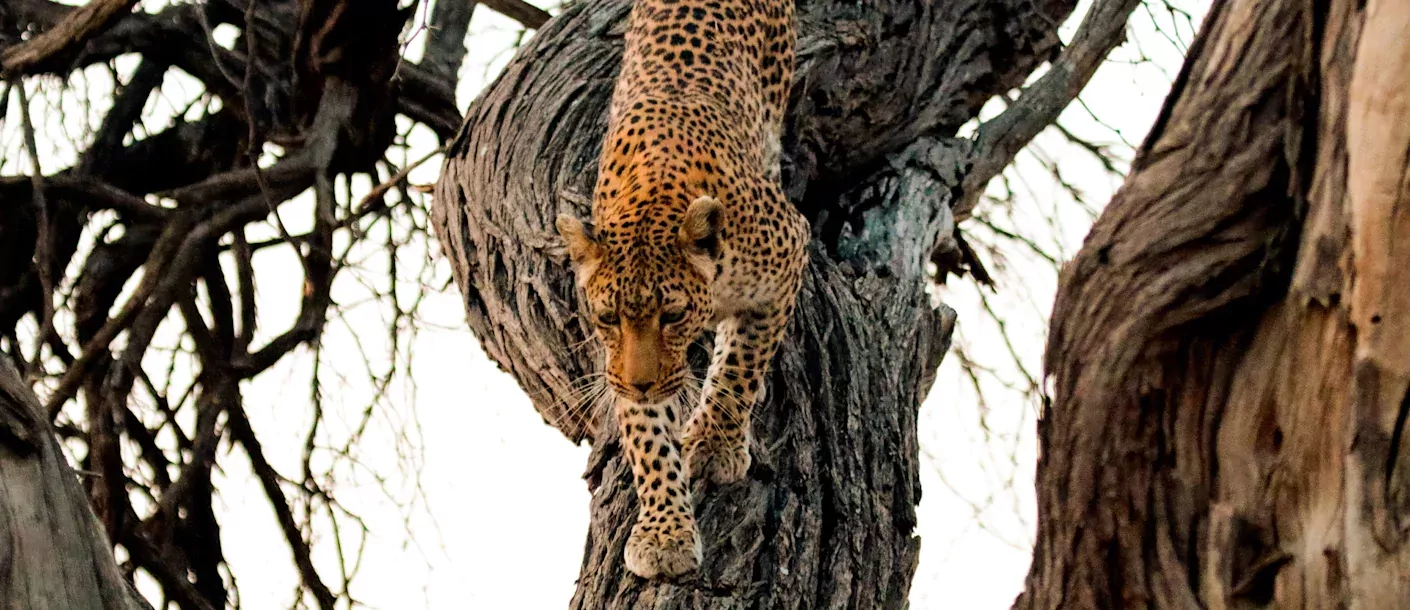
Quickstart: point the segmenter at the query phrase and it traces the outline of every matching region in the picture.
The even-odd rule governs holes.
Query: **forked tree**
[[[812,249],[794,319],[755,411],[753,465],[745,481],[723,486],[693,485],[705,559],[699,571],[676,581],[645,581],[625,570],[622,552],[637,512],[632,472],[617,438],[609,401],[592,401],[602,362],[553,221],[560,213],[586,219],[630,1],[589,0],[569,6],[535,35],[473,104],[447,156],[432,209],[435,228],[465,299],[470,325],[486,352],[525,387],[542,416],[571,439],[593,442],[585,477],[593,493],[591,524],[573,608],[904,608],[919,555],[915,508],[920,498],[916,416],[949,345],[956,314],[931,302],[927,285],[974,264],[972,252],[956,237],[955,225],[969,217],[985,185],[1078,94],[1107,53],[1120,42],[1135,1],[1097,1],[1067,48],[1060,46],[1056,28],[1074,8],[1075,1],[963,0],[930,3],[817,1],[798,4],[798,62],[783,145],[783,190],[812,224]],[[1022,91],[1003,113],[979,126],[975,138],[956,137],[986,101],[1019,88],[1041,67],[1048,71]],[[710,346],[706,339],[692,362],[702,378]]]

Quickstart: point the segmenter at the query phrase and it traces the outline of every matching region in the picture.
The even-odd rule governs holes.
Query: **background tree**
[[[420,64],[402,61],[402,33],[411,29],[413,10],[394,1],[213,1],[197,4],[143,3],[149,11],[132,12],[136,0],[95,0],[77,9],[44,0],[17,0],[0,4],[0,68],[7,80],[0,92],[0,118],[23,142],[0,161],[13,174],[0,182],[0,350],[44,398],[44,409],[82,473],[90,502],[127,578],[152,584],[162,606],[189,609],[240,606],[238,584],[223,555],[213,482],[220,445],[237,447],[261,483],[301,583],[294,602],[324,609],[355,602],[348,588],[361,563],[360,517],[342,504],[336,486],[360,466],[356,449],[391,381],[410,362],[402,342],[417,329],[417,305],[431,277],[423,256],[426,206],[406,181],[406,171],[421,161],[403,158],[411,125],[394,120],[399,113],[447,138],[460,120],[452,97],[472,4],[448,2],[418,20],[432,25]],[[360,421],[341,437],[321,431],[330,422],[319,373],[325,328],[362,298],[389,310],[389,354],[365,354],[371,386]],[[278,472],[271,464],[244,407],[242,384],[306,345],[315,362],[302,463],[297,472]],[[264,328],[272,272],[255,258],[282,249],[294,252],[302,275],[298,314],[285,329]],[[47,421],[2,420],[10,431],[0,442],[45,436]],[[317,537],[331,538],[335,575],[315,568],[312,546]],[[0,567],[60,559],[2,547]],[[508,0],[494,4],[541,24],[544,12]],[[31,100],[47,101],[46,123],[36,123]],[[339,286],[363,284],[354,298],[334,299]],[[353,197],[354,177],[370,184]],[[4,520],[5,527],[28,527],[24,520]],[[53,451],[27,458],[53,460]]]
[[[1041,516],[1032,572],[1017,608],[1197,607],[1218,608],[1394,608],[1410,606],[1410,471],[1404,464],[1410,381],[1406,236],[1410,145],[1410,5],[1393,1],[1223,0],[1215,3],[1161,116],[1123,185],[1062,277],[1046,359],[1054,394],[1039,428],[1043,450],[1038,479]]]

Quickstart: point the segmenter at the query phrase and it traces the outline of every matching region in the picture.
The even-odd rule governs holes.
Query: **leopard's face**
[[[572,257],[590,321],[607,352],[606,380],[619,396],[641,404],[660,404],[677,396],[687,380],[686,350],[715,319],[710,289],[714,266],[711,256],[720,209],[717,201],[703,197],[704,204],[693,204],[683,217],[674,214],[605,226],[599,232],[568,216],[559,217],[558,227]],[[658,239],[632,239],[644,235],[654,235]]]
[[[712,306],[706,281],[679,250],[675,252],[634,253],[618,257],[608,256],[587,280],[584,291],[592,324],[606,349],[608,382],[619,395],[637,402],[652,404],[662,402],[679,392],[686,379],[686,349],[701,334],[712,317]]]

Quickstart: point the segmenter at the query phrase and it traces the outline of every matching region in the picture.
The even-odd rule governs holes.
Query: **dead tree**
[[[920,495],[915,417],[949,343],[955,314],[933,305],[926,291],[932,261],[940,274],[978,269],[954,227],[969,215],[983,188],[1034,135],[1051,124],[1121,37],[1135,1],[1098,0],[1070,47],[1061,48],[1055,30],[1076,4],[1065,0],[957,0],[941,2],[809,2],[798,5],[799,59],[784,145],[784,190],[812,224],[814,241],[799,308],[756,413],[754,466],[744,483],[695,491],[706,562],[695,576],[678,583],[649,583],[631,575],[622,566],[622,550],[635,510],[631,476],[603,413],[580,405],[580,379],[594,372],[597,360],[552,221],[561,211],[585,218],[629,1],[588,0],[573,4],[544,26],[473,105],[448,154],[433,206],[435,226],[467,306],[469,324],[490,356],[519,381],[545,419],[573,440],[591,439],[593,448],[585,476],[593,492],[592,517],[574,608],[904,608],[921,544],[913,532]],[[970,139],[955,136],[987,100],[1019,87],[1037,67],[1051,60],[1050,70]]]
[[[223,554],[212,474],[231,448],[247,457],[280,527],[269,548],[281,549],[299,580],[301,604],[326,609],[352,602],[349,570],[320,574],[313,559],[315,509],[340,515],[337,495],[305,460],[303,472],[281,472],[272,465],[256,427],[246,415],[241,385],[301,349],[318,353],[325,327],[339,309],[331,288],[356,244],[364,244],[374,225],[396,236],[425,236],[426,213],[391,154],[400,113],[448,139],[460,120],[452,92],[464,51],[471,3],[438,2],[422,63],[403,61],[400,42],[412,12],[398,0],[220,0],[170,4],[154,12],[134,11],[134,0],[94,0],[79,8],[45,0],[7,0],[0,5],[0,124],[23,144],[0,151],[0,166],[19,169],[0,179],[0,357],[21,375],[5,374],[0,403],[0,502],[5,508],[0,546],[0,605],[24,607],[123,607],[121,580],[150,576],[165,608],[216,609],[239,600],[235,577]],[[34,91],[71,95],[66,84],[96,75],[112,79],[112,98],[82,100],[105,111],[77,143],[75,160],[44,155],[61,136],[38,127]],[[261,325],[259,286],[269,275],[253,262],[254,253],[281,250],[296,255],[304,281],[296,319],[285,329]],[[284,230],[292,198],[311,190],[316,201],[297,235]],[[56,431],[82,471],[88,507],[50,437]],[[340,194],[333,184],[363,174],[378,186],[359,200]],[[166,75],[178,71],[201,84],[199,94],[162,90]],[[151,117],[154,98],[190,105],[172,115]],[[520,0],[502,0],[495,4],[542,23]],[[35,550],[46,529],[56,530],[54,554]],[[220,45],[213,31],[225,27],[239,32],[229,47]],[[281,228],[277,238],[253,239],[255,229]],[[139,58],[135,69],[120,71],[118,57]],[[257,167],[269,141],[281,149]],[[396,258],[399,240],[388,238],[384,252]],[[177,328],[175,345],[162,337],[161,328]],[[11,452],[26,445],[35,455],[24,459]],[[310,429],[306,458],[317,452]],[[44,401],[34,408],[30,385]],[[402,323],[409,314],[391,303]]]
[[[1215,2],[1161,115],[1120,190],[1062,276],[1045,360],[1054,391],[1040,425],[1039,529],[1032,570],[1016,608],[1410,608],[1410,473],[1405,425],[1410,405],[1410,271],[1410,205],[1410,5],[1393,0],[1222,0]]]

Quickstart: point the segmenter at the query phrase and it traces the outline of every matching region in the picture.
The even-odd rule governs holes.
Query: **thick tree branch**
[[[120,152],[124,139],[141,119],[141,115],[152,92],[160,86],[167,70],[167,64],[158,61],[143,60],[127,83],[123,85],[114,96],[113,107],[106,115],[92,143],[82,156],[76,172],[82,175],[100,175],[107,169],[107,165],[112,156]]]
[[[426,72],[447,83],[457,82],[457,75],[467,53],[465,41],[467,36],[469,24],[479,3],[475,0],[436,0],[430,19],[427,42],[421,65]]]
[[[785,171],[785,189],[811,219],[834,204],[838,193],[863,181],[887,163],[887,156],[900,153],[922,137],[948,138],[973,117],[988,99],[1021,85],[1032,71],[1059,49],[1056,27],[1075,6],[1075,2],[1057,0],[1045,3],[960,0],[902,8],[886,2],[865,3],[855,15],[828,17],[825,5],[800,7],[798,52],[800,64],[793,96],[792,125],[785,143],[785,157],[792,162]],[[822,232],[837,231],[840,227],[824,226]]]
[[[175,602],[181,610],[218,610],[205,600],[190,581],[185,570],[180,567],[168,565],[171,559],[164,555],[151,541],[134,532],[121,540],[124,546],[130,550],[134,560],[147,569],[162,587],[170,601]]]
[[[143,199],[107,183],[93,179],[76,178],[63,175],[58,175],[46,178],[47,188],[57,196],[81,201],[92,209],[111,209],[135,221],[160,221],[170,217],[173,212],[170,208],[153,205]]]
[[[0,51],[0,74],[10,78],[42,70],[46,64],[58,66],[65,58],[89,39],[129,13],[139,0],[90,0],[88,4],[70,12],[59,23],[30,40]]]

